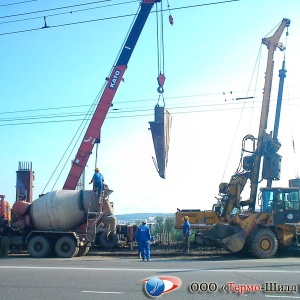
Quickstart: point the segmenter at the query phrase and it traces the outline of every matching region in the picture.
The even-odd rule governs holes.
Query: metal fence
[[[166,243],[168,244],[172,242],[172,235],[171,233],[167,233],[163,232],[165,233],[156,233],[154,236],[154,242],[161,243]]]

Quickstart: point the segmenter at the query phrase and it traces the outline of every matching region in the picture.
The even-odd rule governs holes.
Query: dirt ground
[[[182,242],[173,242],[169,244],[161,243],[157,243],[151,244],[151,257],[164,258],[185,259],[191,258],[194,259],[210,259],[214,260],[233,259],[253,259],[253,256],[247,252],[243,251],[232,253],[220,248],[212,247],[204,247],[194,243],[195,242],[191,242],[190,247],[190,253],[183,253],[183,247]],[[128,257],[138,257],[138,252],[137,245],[133,244],[132,246],[119,244],[119,247],[112,249],[108,250],[100,248],[95,247],[90,249],[88,256],[104,256],[111,257],[109,256]],[[283,248],[278,250],[274,258],[296,257],[299,258],[300,256],[300,250],[292,248]]]
[[[191,242],[189,253],[183,253],[183,247],[182,243],[178,242],[174,242],[169,244],[159,243],[151,244],[151,256],[164,258],[165,257],[200,257],[216,257],[224,255],[228,255],[228,252],[222,249],[215,248],[209,247],[201,247]],[[95,247],[91,249],[87,255],[96,256],[94,255],[108,256],[131,257],[138,257],[138,252],[137,245],[124,245],[120,244],[119,247],[114,248],[109,250],[104,249]]]
[[[231,254],[222,249],[206,247],[201,247],[192,242],[190,245],[190,253],[182,253],[183,246],[182,242],[173,242],[169,244],[165,243],[151,243],[151,257],[164,258],[189,258],[220,258]],[[86,256],[116,257],[133,257],[139,258],[138,249],[136,243],[130,245],[119,243],[118,247],[111,249],[104,249],[100,247],[94,247],[90,249]],[[29,257],[29,253],[24,250],[11,249],[9,253],[9,257]]]
[[[245,252],[235,253],[230,253],[223,249],[211,247],[202,247],[194,243],[191,243],[189,253],[183,253],[182,248],[182,243],[178,242],[174,242],[170,244],[159,243],[151,244],[151,258],[156,258],[188,259],[213,260],[236,259],[254,259],[250,254]],[[136,244],[132,245],[133,246],[119,244],[119,246],[110,250],[97,247],[92,247],[85,257],[100,257],[139,258],[138,250]],[[281,249],[276,253],[275,258],[295,257],[300,258],[300,249]],[[17,250],[11,250],[9,253],[9,257],[31,257],[27,251]]]

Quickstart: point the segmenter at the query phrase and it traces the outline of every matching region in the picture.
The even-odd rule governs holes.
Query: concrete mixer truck
[[[11,248],[27,249],[29,253],[32,257],[40,258],[49,256],[55,254],[59,257],[66,258],[85,255],[88,251],[94,240],[99,226],[106,214],[111,215],[112,211],[108,198],[110,191],[106,186],[103,197],[99,199],[95,193],[91,191],[75,191],[63,190],[50,192],[40,197],[31,203],[24,201],[16,201],[12,207],[12,212],[14,219],[5,231],[10,240],[10,244]]]

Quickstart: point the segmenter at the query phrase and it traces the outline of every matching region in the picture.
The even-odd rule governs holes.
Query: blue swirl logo
[[[176,277],[165,276],[162,276],[158,277],[153,277],[143,280],[145,284],[145,291],[148,296],[153,297],[158,297],[162,295],[163,294],[173,291],[181,286],[181,281],[180,279]]]

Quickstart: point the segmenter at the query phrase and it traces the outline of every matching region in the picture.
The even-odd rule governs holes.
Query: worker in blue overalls
[[[190,240],[191,231],[190,227],[189,216],[185,216],[184,218],[183,231],[183,252],[189,252],[190,248]]]
[[[143,261],[147,260],[148,262],[150,259],[150,237],[151,239],[150,231],[149,227],[147,225],[147,221],[146,218],[138,228],[135,235],[135,238],[138,244],[139,252],[141,253],[141,257]]]
[[[104,186],[104,176],[100,173],[99,168],[96,168],[92,179],[89,184],[94,183],[94,190],[97,190],[98,192],[98,197],[100,197]]]

